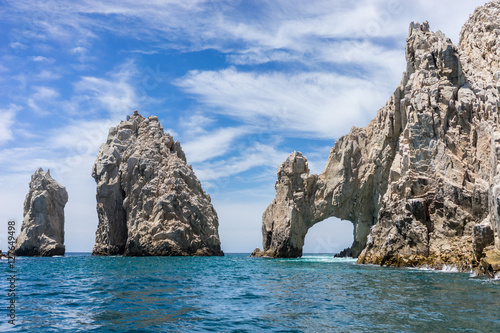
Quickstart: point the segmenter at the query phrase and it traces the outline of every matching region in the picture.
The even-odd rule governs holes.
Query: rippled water
[[[229,254],[224,257],[93,257],[88,254],[69,254],[58,258],[19,258],[16,262],[17,274],[16,327],[7,323],[7,285],[5,278],[1,279],[3,317],[0,322],[0,331],[39,332],[124,332],[128,331],[143,332],[263,332],[439,332],[452,331],[475,332],[500,332],[500,281],[491,281],[471,277],[467,274],[385,268],[355,264],[352,260],[334,259],[327,255],[309,256],[299,259],[272,259],[252,258],[239,254]],[[8,276],[6,261],[1,261],[2,277]]]

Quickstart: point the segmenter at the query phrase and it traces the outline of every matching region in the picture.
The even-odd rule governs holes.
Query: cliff
[[[15,251],[15,255],[20,256],[45,256],[64,255],[65,251],[64,240],[64,208],[68,200],[67,190],[51,177],[49,169],[46,173],[40,168],[32,175],[29,190],[24,203],[24,217],[20,233],[16,240]]]
[[[186,159],[179,142],[175,142],[170,135],[165,133],[156,116],[145,118],[136,111],[131,117],[110,129],[107,141],[101,147],[94,165],[92,175],[97,184],[97,209],[99,221],[93,255],[159,256],[184,255],[198,255],[203,256],[222,255],[218,230],[218,217],[211,203],[210,196],[204,192],[190,165],[186,164]]]
[[[442,32],[431,32],[428,23],[410,25],[406,46],[407,67],[401,82],[384,106],[366,128],[353,128],[349,134],[337,140],[330,153],[326,167],[321,175],[309,175],[306,158],[299,153],[294,153],[278,168],[277,196],[263,214],[263,251],[255,254],[275,257],[296,257],[301,255],[306,233],[312,225],[332,216],[351,221],[354,225],[354,242],[351,249],[358,262],[395,266],[426,266],[440,268],[444,265],[452,265],[466,272],[477,266],[484,274],[495,275],[500,269],[495,263],[500,250],[500,165],[500,136],[498,112],[500,107],[500,48],[500,1],[493,1],[476,10],[462,29],[460,42],[457,48]]]

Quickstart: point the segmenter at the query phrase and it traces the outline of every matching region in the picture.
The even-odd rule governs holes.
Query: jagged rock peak
[[[20,233],[17,238],[15,248],[15,254],[19,256],[45,256],[64,255],[65,251],[64,240],[64,208],[68,200],[68,195],[66,189],[52,178],[48,169],[45,173],[42,168],[38,168],[31,177],[31,181],[29,185],[29,190],[24,203],[24,217]]]
[[[278,257],[301,256],[304,236],[311,226],[331,216],[351,221],[354,225],[354,241],[351,250],[353,256],[358,257],[358,262],[397,266],[429,266],[437,269],[450,264],[467,272],[473,267],[490,276],[500,273],[500,208],[500,132],[499,128],[500,88],[498,81],[500,1],[493,1],[476,10],[463,27],[459,49],[441,32],[432,32],[428,23],[411,23],[406,45],[407,68],[399,85],[384,106],[366,128],[353,128],[349,134],[337,140],[322,174],[318,175],[281,173],[298,157],[293,155],[279,168],[275,199],[267,208],[263,215],[263,250],[261,254]]]
[[[500,1],[492,1],[482,6],[477,8],[464,25],[461,31],[459,45],[465,66],[470,72],[467,74],[473,74],[472,72],[478,72],[483,75],[487,74],[492,75],[500,71],[500,18],[498,14],[500,11]],[[493,80],[498,81],[498,76]]]
[[[211,203],[210,196],[204,192],[190,165],[186,164],[186,158],[179,142],[166,133],[156,116],[144,117],[136,111],[127,120],[110,129],[106,143],[101,146],[91,174],[97,183],[97,209],[99,221],[93,255],[123,255],[134,256],[157,255],[222,255],[218,230],[218,217]]]

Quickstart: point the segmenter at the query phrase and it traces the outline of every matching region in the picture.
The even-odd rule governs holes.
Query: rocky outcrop
[[[107,142],[101,146],[91,174],[97,183],[97,209],[99,221],[93,255],[159,256],[196,255],[203,256],[222,255],[218,230],[218,217],[211,203],[210,196],[204,192],[190,165],[186,163],[185,155],[178,141],[174,142],[172,136],[166,134],[156,116],[145,118],[135,111],[133,115],[109,131]]]
[[[491,232],[494,236],[495,251],[500,251],[500,135],[498,114],[500,106],[500,49],[500,1],[494,1],[477,9],[464,26],[458,48],[441,32],[431,32],[428,23],[410,25],[406,48],[407,67],[400,84],[384,106],[366,128],[353,128],[349,134],[336,141],[322,175],[309,175],[306,158],[295,152],[279,167],[276,198],[263,213],[263,255],[275,257],[295,257],[301,255],[304,238],[309,227],[331,216],[354,222],[354,242],[351,249],[358,262],[397,266],[416,266],[425,265],[437,268],[447,265],[453,265],[462,270],[470,270],[471,266],[477,267],[485,249],[492,245]]]
[[[45,256],[64,255],[65,251],[64,240],[64,208],[68,200],[68,195],[66,189],[54,180],[50,175],[50,171],[45,172],[40,168],[32,175],[29,190],[24,203],[24,217],[20,233],[17,237],[14,254],[18,256]]]

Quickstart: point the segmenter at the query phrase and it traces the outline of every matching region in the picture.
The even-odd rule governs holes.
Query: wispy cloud
[[[268,166],[274,170],[282,161],[286,159],[290,152],[277,150],[273,145],[256,143],[246,148],[243,154],[226,159],[204,163],[196,167],[196,174],[202,181],[206,181],[209,187],[214,187],[220,183],[216,180],[228,181],[228,178],[256,167]]]
[[[15,20],[17,13],[22,13],[31,23],[25,30],[17,33],[21,37],[11,43],[11,47],[25,47],[33,37],[42,35],[44,40],[70,41],[71,50],[80,50],[82,42],[90,42],[96,38],[98,29],[105,29],[119,35],[131,36],[139,40],[157,41],[166,48],[176,48],[186,50],[197,50],[211,48],[237,53],[236,62],[248,57],[246,61],[259,62],[287,58],[287,50],[293,54],[315,53],[319,45],[346,39],[404,38],[409,21],[425,19],[443,10],[428,11],[438,5],[450,12],[450,23],[439,28],[454,34],[474,7],[484,2],[477,0],[459,4],[451,0],[447,0],[436,3],[425,0],[410,2],[399,0],[388,1],[380,0],[363,0],[359,2],[319,0],[310,2],[281,0],[253,3],[237,3],[206,1],[150,1],[147,6],[133,1],[107,1],[81,0],[62,4],[58,2],[30,3],[19,1],[8,3],[17,10],[10,12],[9,19]],[[240,7],[247,5],[253,8],[243,11]],[[117,24],[113,17],[128,24]]]
[[[114,115],[124,115],[129,113],[135,109],[139,108],[140,97],[137,87],[133,83],[134,78],[139,74],[135,64],[131,61],[127,61],[103,77],[89,76],[82,77],[79,81],[74,84],[75,90],[75,94],[69,105],[76,113],[83,104],[86,108],[86,112],[102,111],[103,110]],[[140,101],[146,103],[146,100]]]
[[[266,124],[267,130],[287,136],[296,137],[307,135],[320,138],[337,138],[353,125],[365,125],[377,109],[383,106],[388,96],[387,82],[384,77],[376,78],[350,77],[334,73],[308,72],[296,74],[242,72],[232,68],[219,71],[193,71],[176,83],[186,91],[196,96],[199,101],[211,107],[211,111],[232,117],[245,123],[257,125]]]
[[[60,95],[58,91],[53,88],[44,86],[36,86],[32,88],[35,92],[27,101],[28,106],[39,115],[48,115],[52,110],[52,106],[54,102]]]
[[[234,147],[233,142],[237,139],[249,132],[248,128],[241,127],[239,128],[224,128],[213,131],[197,137],[193,140],[187,140],[182,146],[188,157],[188,162],[193,163],[197,163],[212,159],[212,158],[225,155]]]
[[[52,58],[48,58],[43,56],[38,55],[40,56],[35,56],[31,57],[31,60],[35,62],[48,63],[54,63],[55,61],[56,60]]]
[[[13,139],[13,133],[12,126],[14,125],[16,114],[21,108],[18,105],[11,104],[5,109],[0,109],[0,114],[2,114],[2,120],[0,123],[0,145],[2,145],[9,141]]]
[[[62,77],[61,76],[61,75],[48,70],[42,70],[40,73],[36,74],[35,78],[39,80],[47,81],[52,80],[56,80]]]
[[[28,46],[20,42],[13,42],[8,45],[13,49],[27,49],[28,47]]]

